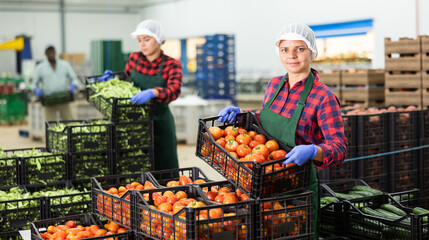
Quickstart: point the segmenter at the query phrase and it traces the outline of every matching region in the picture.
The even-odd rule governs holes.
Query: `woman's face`
[[[158,52],[160,48],[160,46],[155,39],[155,38],[152,37],[147,35],[138,35],[137,38],[140,49],[145,56],[150,56]]]
[[[307,46],[305,42],[301,40],[282,40],[279,45],[279,55],[282,63],[289,73],[299,74],[300,73],[306,73],[310,70],[310,66],[312,54],[311,50]]]

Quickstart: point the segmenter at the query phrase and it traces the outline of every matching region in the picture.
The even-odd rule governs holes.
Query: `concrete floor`
[[[29,129],[28,125],[24,124],[25,125],[0,126],[0,148],[5,150],[12,149],[16,149],[38,147],[45,147],[44,141],[34,141],[27,137],[19,136],[19,130],[28,130]],[[196,146],[192,145],[182,144],[182,143],[178,145],[179,168],[192,167],[199,167],[207,176],[209,178],[213,180],[226,180],[218,173],[202,160],[195,156]]]

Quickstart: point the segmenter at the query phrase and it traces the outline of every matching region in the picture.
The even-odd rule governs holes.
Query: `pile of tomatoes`
[[[145,181],[144,185],[138,182],[133,182],[124,186],[119,186],[118,188],[112,187],[107,190],[103,190],[103,193],[98,193],[96,199],[97,209],[98,213],[110,219],[117,221],[126,226],[130,227],[131,223],[131,212],[130,199],[131,195],[127,190],[141,190],[152,189],[156,188],[154,184],[149,181]],[[120,201],[116,198],[122,198],[128,201]]]
[[[267,140],[265,136],[254,131],[248,131],[242,127],[227,126],[223,131],[220,127],[212,126],[208,130],[216,142],[233,156],[241,161],[250,161],[258,163],[262,163],[283,158],[287,155],[286,150],[279,149],[279,143],[275,140]],[[252,168],[252,164],[248,164],[249,167]]]
[[[225,204],[239,202],[241,201],[245,201],[250,198],[245,194],[239,189],[234,190],[236,191],[232,191],[231,188],[227,187],[224,186],[219,188],[218,186],[212,186],[209,191],[208,187],[204,188],[203,187],[203,191],[210,200],[218,203]]]
[[[67,239],[68,240],[81,239],[109,235],[113,234],[126,232],[128,229],[121,226],[114,222],[109,222],[104,225],[104,228],[100,228],[100,227],[96,225],[84,226],[80,225],[76,225],[76,221],[67,221],[64,225],[60,225],[54,226],[52,225],[48,226],[47,231],[43,233],[40,233],[40,235],[43,239],[50,240],[63,240]],[[106,238],[106,240],[114,240],[114,238]]]
[[[186,211],[181,210],[187,207],[190,208],[197,208],[207,206],[205,202],[201,201],[189,196],[186,192],[181,190],[174,192],[170,190],[162,192],[157,192],[152,194],[152,200],[147,203],[151,203],[148,208],[143,205],[140,206],[142,219],[140,226],[141,231],[155,237],[162,239],[186,239]],[[222,208],[217,205],[211,205],[213,208],[202,210],[196,210],[196,221],[208,219],[215,220],[208,224],[197,227],[200,230],[196,232],[198,239],[209,239],[211,234],[223,231],[234,231],[233,235],[243,235],[238,239],[245,239],[246,233],[244,224],[242,227],[240,219],[230,220],[225,220],[222,218],[236,216],[235,212],[223,212]],[[223,199],[223,203],[231,203],[240,201],[232,196],[230,200]],[[229,188],[219,189],[222,196],[230,192]],[[172,216],[162,215],[149,209],[157,209]],[[179,214],[177,219],[172,215]],[[240,228],[237,232],[237,226]],[[213,190],[217,190],[214,186]]]

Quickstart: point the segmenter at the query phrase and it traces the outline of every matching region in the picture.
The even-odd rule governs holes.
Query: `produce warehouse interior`
[[[429,0],[329,1],[184,0],[0,0],[0,239],[118,239],[331,239],[429,239],[429,192],[424,186],[429,180],[429,16]],[[329,100],[322,103],[314,100],[317,93]],[[266,92],[275,98],[271,106],[265,96]],[[300,114],[298,99],[306,101]],[[287,72],[286,85],[280,82]]]

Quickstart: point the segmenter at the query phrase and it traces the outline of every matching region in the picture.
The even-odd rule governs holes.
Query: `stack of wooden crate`
[[[423,74],[422,63],[422,38],[424,37],[420,36],[415,39],[407,38],[401,38],[397,41],[393,41],[389,38],[385,38],[385,74],[386,88],[385,92],[386,102],[387,105],[398,105],[403,106],[410,105],[414,105],[421,109],[423,104],[422,97],[422,78]]]
[[[341,82],[341,71],[339,70],[335,70],[333,71],[319,72],[320,80],[321,82],[328,86],[341,102],[342,101]]]
[[[422,98],[423,106],[426,110],[429,106],[429,36],[423,36],[421,37],[422,55]]]
[[[342,104],[359,104],[364,107],[377,106],[384,106],[384,85],[385,81],[384,76],[384,70],[376,70],[365,69],[361,70],[348,70],[342,71],[341,77],[342,91]]]

